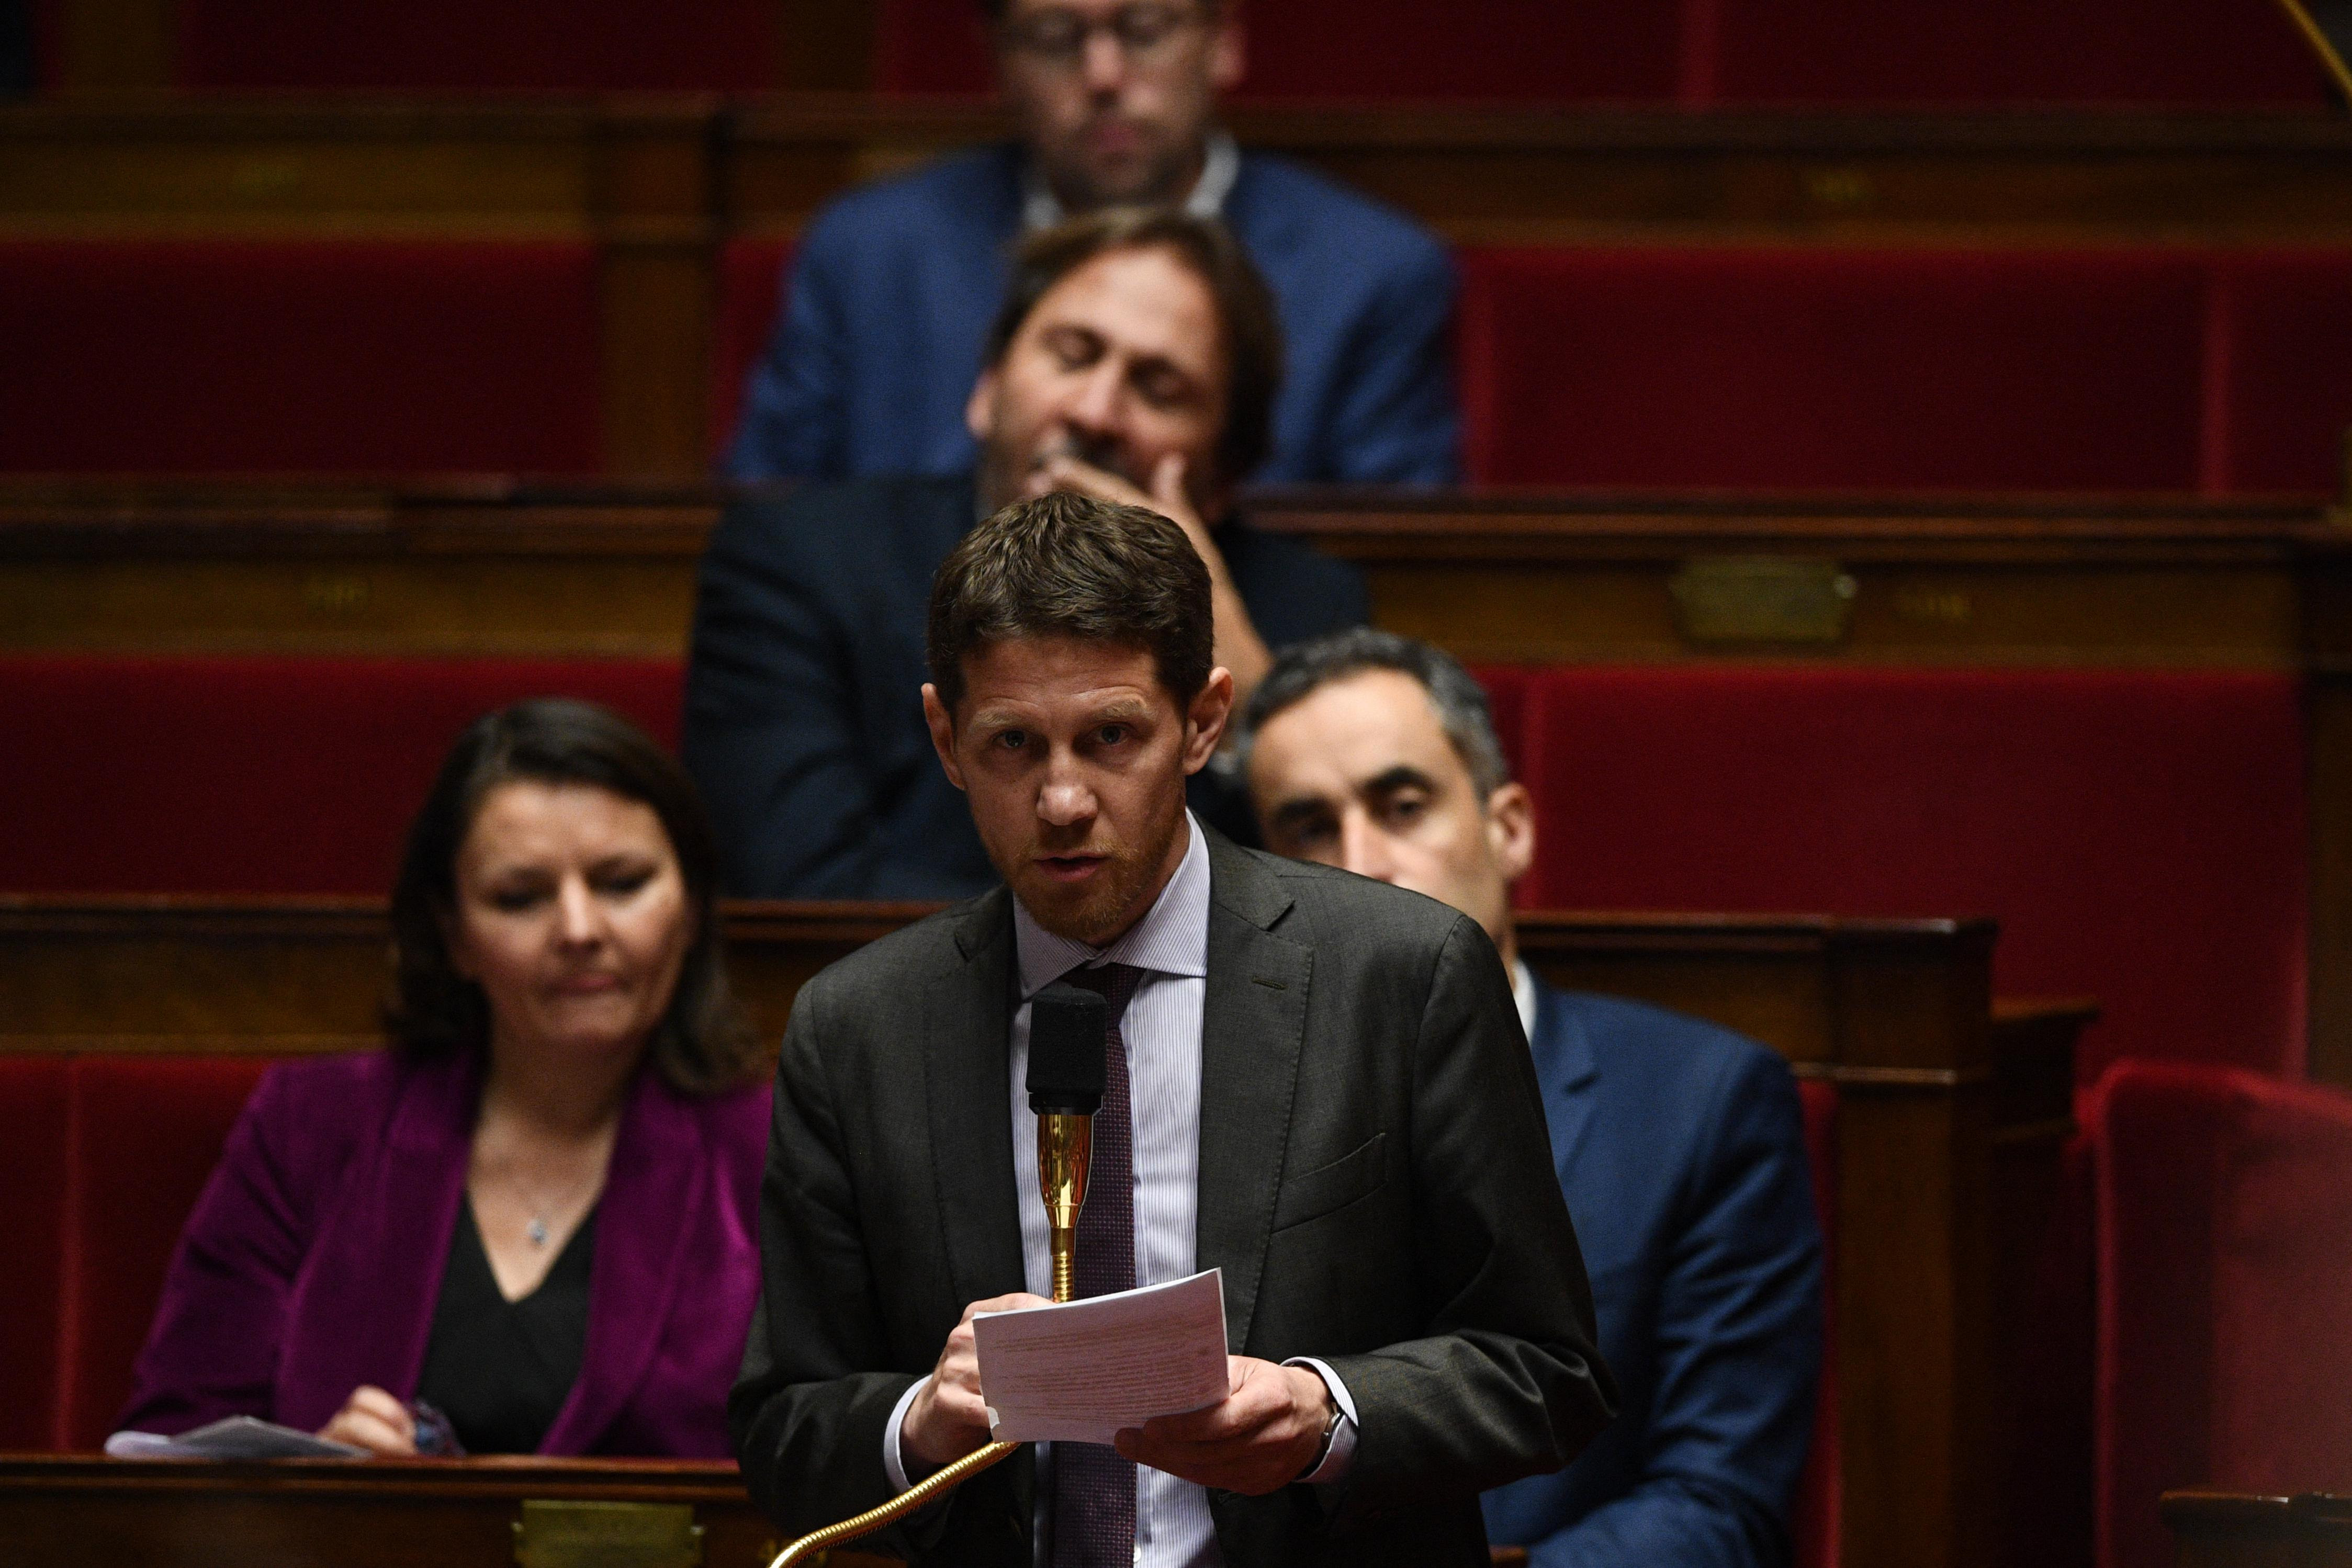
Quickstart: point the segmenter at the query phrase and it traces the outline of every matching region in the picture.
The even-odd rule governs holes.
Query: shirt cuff
[[[1334,1484],[1345,1479],[1351,1467],[1358,1442],[1358,1419],[1352,1397],[1340,1377],[1327,1363],[1314,1357],[1296,1357],[1284,1362],[1285,1365],[1309,1367],[1319,1375],[1341,1414],[1321,1463],[1300,1479],[1311,1485]]]
[[[899,1447],[899,1437],[907,1411],[919,1393],[929,1385],[931,1377],[926,1375],[910,1385],[893,1407],[886,1427],[883,1448],[884,1468],[894,1495],[905,1492],[912,1484],[905,1470]]]

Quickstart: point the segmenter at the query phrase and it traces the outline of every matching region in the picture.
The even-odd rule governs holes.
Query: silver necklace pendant
[[[548,1226],[543,1217],[535,1215],[527,1222],[526,1234],[533,1247],[543,1247],[548,1243],[550,1232]]]

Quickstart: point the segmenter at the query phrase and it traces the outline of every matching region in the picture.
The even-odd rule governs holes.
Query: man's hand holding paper
[[[1020,1311],[985,1312],[972,1320],[982,1394],[997,1440],[1113,1443],[1118,1434],[1152,1419],[1218,1405],[1229,1392],[1221,1273],[1214,1269],[1160,1285]]]

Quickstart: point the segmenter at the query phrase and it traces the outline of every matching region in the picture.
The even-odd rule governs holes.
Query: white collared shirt
[[[1529,968],[1523,959],[1514,957],[1511,967],[1511,979],[1514,1000],[1526,1040],[1532,1045],[1536,1030],[1538,998],[1536,981]]]
[[[1205,143],[1202,172],[1181,206],[1187,215],[1203,220],[1220,218],[1223,205],[1239,173],[1238,146],[1228,132],[1219,130],[1211,132]],[[1023,227],[1032,231],[1055,225],[1069,214],[1039,171],[1034,158],[1024,161],[1023,178]]]
[[[1186,854],[1149,912],[1118,941],[1100,950],[1044,930],[1015,900],[1013,920],[1021,998],[1011,1029],[1010,1094],[1025,1283],[1031,1293],[1051,1295],[1050,1245],[1036,1166],[1034,1116],[1025,1089],[1031,996],[1081,966],[1118,963],[1144,970],[1120,1023],[1129,1070],[1136,1285],[1160,1284],[1195,1272],[1202,1057],[1211,876],[1205,835],[1188,810]],[[1137,1568],[1207,1568],[1222,1563],[1204,1489],[1163,1472],[1139,1466],[1136,1528]],[[1353,1401],[1338,1375],[1318,1359],[1296,1358],[1322,1375],[1343,1416],[1325,1460],[1307,1479],[1321,1485],[1339,1481],[1351,1463],[1358,1436]],[[907,1409],[928,1378],[903,1395],[885,1430],[885,1464],[894,1489],[908,1485],[897,1441]],[[1040,1444],[1040,1479],[1049,1473],[1051,1444]],[[1039,1485],[1042,1527],[1051,1488]],[[1044,1563],[1045,1531],[1034,1532]]]

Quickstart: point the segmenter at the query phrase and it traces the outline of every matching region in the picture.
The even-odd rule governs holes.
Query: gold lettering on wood
[[[314,611],[329,613],[350,613],[364,608],[373,594],[369,579],[359,575],[320,573],[309,577],[302,585],[305,606]]]
[[[1694,644],[1829,645],[1838,643],[1845,633],[1858,586],[1833,560],[1770,556],[1721,556],[1690,558],[1669,584],[1682,636]]]
[[[1805,170],[1801,178],[1807,197],[1818,205],[1844,210],[1857,209],[1870,204],[1876,196],[1874,183],[1864,170],[1852,167],[1829,167]]]
[[[628,1502],[527,1500],[521,1503],[521,1519],[513,1525],[516,1562],[522,1568],[698,1568],[703,1559],[703,1528],[694,1522],[690,1505]]]

